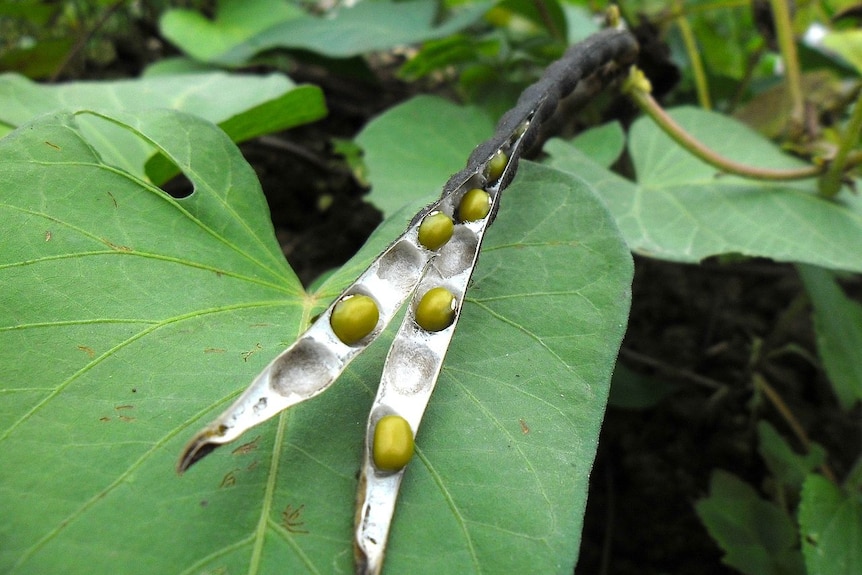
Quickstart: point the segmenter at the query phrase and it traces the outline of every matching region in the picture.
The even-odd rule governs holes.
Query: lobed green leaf
[[[313,16],[295,8],[264,22],[255,20],[254,25],[236,27],[229,17],[218,17],[212,23],[199,14],[185,10],[169,10],[162,19],[161,29],[165,37],[192,56],[206,62],[228,66],[238,66],[246,63],[258,53],[276,48],[308,50],[328,57],[345,58],[447,36],[476,22],[492,6],[491,2],[478,2],[470,4],[442,23],[437,24],[438,2],[434,0],[414,0],[409,2],[379,1],[361,2],[351,7],[343,7],[328,17]],[[244,2],[235,0],[223,3],[222,10],[229,6],[232,12],[252,12],[253,8],[245,6]]]
[[[41,85],[14,74],[0,74],[0,124],[7,126],[7,130],[17,127],[40,115],[61,110],[97,109],[102,110],[146,110],[165,108],[188,112],[220,125],[235,141],[243,141],[262,134],[278,131],[319,119],[327,114],[322,92],[315,86],[298,86],[281,74],[262,76],[234,75],[221,72],[200,72],[175,75],[153,75],[134,80],[95,82],[86,81],[55,85]],[[78,118],[82,128],[88,132],[89,140],[106,161],[142,177],[149,175],[153,181],[160,182],[172,174],[170,168],[145,170],[145,165],[154,153],[153,146],[144,140],[99,120]]]
[[[733,253],[785,261],[809,263],[835,269],[862,271],[862,202],[859,197],[843,193],[839,200],[831,201],[818,197],[814,180],[780,184],[759,182],[720,174],[676,144],[647,118],[634,122],[629,135],[629,149],[637,175],[637,182],[633,183],[597,165],[588,157],[563,141],[549,141],[545,149],[551,156],[549,165],[584,178],[596,188],[615,217],[632,250],[645,255],[679,262],[697,262],[711,256]],[[695,109],[684,108],[671,112],[675,119],[698,139],[725,156],[753,166],[776,168],[798,167],[800,162],[783,154],[773,145],[745,127],[724,116]]]

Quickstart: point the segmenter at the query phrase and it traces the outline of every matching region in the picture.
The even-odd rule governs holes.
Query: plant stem
[[[804,429],[780,395],[767,381],[760,373],[755,372],[753,375],[753,381],[755,386],[760,389],[786,422],[802,445],[806,452],[811,452],[811,441]],[[820,469],[824,476],[837,485],[837,479],[834,473],[826,462],[821,464]]]
[[[124,4],[123,0],[119,0],[107,7],[100,18],[90,30],[79,35],[72,47],[52,73],[49,82],[53,83],[57,81],[72,59],[77,55],[85,48],[87,43],[94,35],[120,7]],[[78,10],[79,18],[82,11]]]
[[[819,194],[828,198],[833,197],[841,190],[842,176],[849,159],[852,148],[858,143],[862,129],[862,93],[860,93],[845,132],[842,137],[837,151],[826,172],[819,182]]]
[[[675,1],[675,12],[678,14],[675,21],[680,30],[692,68],[699,102],[702,108],[707,110],[711,110],[711,104],[707,80],[702,60],[691,27],[688,22],[685,12],[680,0]]]
[[[800,70],[790,14],[787,0],[770,0],[774,25],[776,30],[777,39],[782,56],[792,104],[789,130],[791,139],[795,139],[797,135],[801,134],[804,122],[804,100],[802,92]]]
[[[566,39],[563,33],[558,27],[551,16],[545,0],[533,0],[533,3],[539,14],[539,15],[552,38],[566,43]]]
[[[687,132],[663,110],[651,95],[649,82],[640,70],[633,67],[629,77],[622,89],[627,93],[637,105],[657,123],[662,130],[681,146],[692,154],[708,164],[724,172],[752,179],[772,181],[780,181],[795,180],[816,177],[825,171],[825,165],[812,165],[798,168],[784,169],[772,169],[755,167],[736,162],[718,154]]]

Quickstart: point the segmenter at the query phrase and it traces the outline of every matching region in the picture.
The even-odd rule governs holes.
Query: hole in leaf
[[[148,179],[172,197],[178,199],[189,197],[194,191],[194,186],[191,181],[187,178],[178,165],[162,153],[158,152],[150,156],[145,165],[145,171]]]
[[[172,197],[179,199],[190,196],[194,191],[194,186],[183,174],[179,166],[163,154],[150,142],[134,129],[121,123],[88,111],[83,111],[76,116],[76,120],[84,136],[97,151],[101,160],[105,163],[130,172],[139,177],[144,176]],[[146,158],[144,165],[139,164]]]
[[[176,199],[182,199],[191,196],[194,191],[194,186],[190,180],[183,173],[177,169],[178,173],[163,183],[157,184],[167,194]],[[155,156],[159,158],[164,156]],[[158,181],[153,180],[155,184]]]

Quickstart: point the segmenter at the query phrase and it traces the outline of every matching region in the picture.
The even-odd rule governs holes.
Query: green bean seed
[[[425,217],[419,227],[418,232],[418,241],[426,248],[433,251],[441,247],[451,239],[454,228],[454,224],[451,218],[442,212],[432,212]]]
[[[490,210],[490,195],[482,189],[471,189],[463,196],[458,209],[458,216],[461,221],[473,221],[480,220],[486,216]]]
[[[425,330],[435,332],[445,329],[453,323],[455,315],[455,310],[457,306],[457,301],[454,295],[446,289],[442,287],[436,287],[425,293],[416,307],[415,314],[416,323]]]
[[[500,149],[492,158],[489,162],[488,167],[488,179],[491,181],[498,179],[502,174],[508,162],[508,156]]]
[[[352,345],[360,341],[372,332],[376,326],[379,318],[379,311],[375,302],[371,297],[363,295],[348,295],[336,304],[331,314],[330,323],[332,330],[339,339],[346,344]]]
[[[381,418],[377,423],[374,430],[372,454],[374,465],[380,470],[393,472],[401,469],[407,465],[414,452],[414,438],[410,425],[403,417],[396,415],[388,415]]]

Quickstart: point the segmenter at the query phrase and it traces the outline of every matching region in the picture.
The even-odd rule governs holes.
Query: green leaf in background
[[[321,90],[315,86],[298,86],[281,74],[262,76],[233,75],[220,72],[145,77],[141,79],[100,82],[79,82],[56,85],[41,85],[14,74],[0,74],[0,122],[10,129],[21,125],[39,115],[62,109],[139,110],[166,108],[189,112],[219,125],[237,142],[262,134],[282,130],[316,120],[326,115],[326,108]],[[144,165],[153,153],[153,147],[142,139],[106,122],[83,118],[85,129],[89,131],[91,143],[100,151],[104,160],[144,178]],[[148,174],[159,184],[166,176],[163,170],[160,178],[155,172]]]
[[[715,76],[724,76],[738,80],[744,77],[748,65],[746,48],[756,35],[756,30],[751,21],[751,9],[743,6],[733,10],[711,10],[695,11],[695,17],[691,18],[691,24],[709,73]],[[682,65],[683,71],[690,67]]]
[[[806,480],[803,487],[799,515],[799,522],[803,553],[809,574],[854,575],[862,572],[862,499],[858,493],[846,493],[822,476],[810,475]]]
[[[735,476],[717,469],[712,475],[709,496],[696,503],[695,510],[711,535],[725,552],[723,562],[746,575],[803,575],[805,570],[801,554],[797,546],[796,528],[790,517],[774,504],[760,498],[755,490]]]
[[[491,2],[476,2],[463,7],[454,15],[439,25],[435,24],[440,4],[435,0],[415,0],[408,2],[395,2],[387,0],[361,2],[351,7],[340,8],[333,16],[321,17],[303,13],[286,14],[265,28],[254,32],[249,28],[235,30],[223,17],[211,22],[199,15],[185,10],[173,10],[166,12],[161,22],[162,34],[188,54],[207,62],[228,66],[238,66],[246,63],[257,53],[276,48],[308,50],[329,57],[344,58],[447,36],[476,22],[492,6]],[[243,1],[223,2],[237,11],[248,10]]]
[[[196,60],[208,62],[246,40],[276,24],[291,20],[300,19],[306,15],[305,11],[296,4],[282,0],[219,0],[214,19],[210,19],[195,10],[180,8],[169,9],[164,12],[159,22],[162,35]]]
[[[401,229],[404,213],[389,220],[357,256],[313,293],[305,292],[281,254],[255,174],[224,134],[203,120],[170,110],[103,115],[102,119],[151,142],[192,180],[196,192],[177,201],[132,174],[106,164],[94,151],[75,114],[61,113],[42,117],[0,140],[0,214],[5,228],[0,247],[0,373],[0,510],[0,572],[38,575],[190,573],[351,573],[355,491],[365,422],[386,350],[388,333],[356,361],[332,390],[275,418],[232,446],[223,447],[180,478],[173,472],[177,456],[192,433],[224,409],[248,383]],[[406,474],[387,560],[389,573],[571,573],[576,558],[588,481],[607,395],[610,374],[626,321],[632,268],[630,256],[609,215],[587,186],[562,173],[524,163],[490,231],[439,386],[417,438],[417,455]]]
[[[844,193],[837,202],[817,198],[815,180],[788,184],[769,184],[722,175],[678,146],[646,117],[636,121],[629,134],[629,149],[637,174],[637,183],[633,183],[603,168],[572,146],[559,140],[549,141],[544,148],[551,156],[549,165],[582,177],[597,189],[616,219],[632,250],[652,257],[683,262],[698,262],[710,256],[730,253],[771,258],[780,261],[804,262],[837,269],[862,272],[862,198]],[[695,137],[728,158],[759,167],[786,168],[799,166],[799,162],[781,153],[779,149],[740,124],[721,115],[691,108],[682,108],[672,112],[673,117]]]
[[[823,447],[815,443],[811,444],[809,454],[797,454],[772,425],[764,420],[760,420],[757,427],[758,437],[758,450],[770,471],[777,481],[796,490],[800,489],[805,478],[826,460],[826,452]]]
[[[610,122],[590,129],[573,138],[569,143],[584,154],[589,156],[595,163],[608,168],[613,165],[625,149],[626,135],[618,122]]]
[[[662,379],[641,374],[627,367],[623,363],[618,363],[614,370],[609,398],[609,405],[616,408],[638,410],[653,408],[663,400],[679,389],[679,387]]]
[[[831,272],[811,266],[799,266],[798,270],[813,305],[813,316],[819,357],[823,360],[824,367],[839,401],[844,409],[849,409],[862,399],[862,358],[859,353],[862,348],[862,306],[846,296],[836,283]]]
[[[823,39],[823,46],[838,54],[851,64],[858,72],[862,73],[862,30],[845,30],[841,31],[833,30],[828,33]]]
[[[15,48],[0,52],[0,70],[17,72],[32,78],[47,78],[58,69],[68,55],[74,44],[74,40],[70,38],[44,38],[31,46]]]
[[[790,86],[783,81],[757,94],[736,110],[733,116],[746,125],[753,128],[766,137],[777,141],[782,138],[792,114],[793,105]],[[846,85],[837,73],[831,70],[816,70],[802,73],[800,77],[800,89],[810,101],[820,103],[840,101],[846,89]]]
[[[564,39],[568,37],[567,22],[561,4],[556,0],[549,0],[540,4],[527,0],[502,0],[496,3],[494,11],[496,15],[495,20],[502,24],[501,20],[508,19],[508,24],[517,31],[523,33],[527,27],[527,23],[532,23],[533,26],[544,28],[549,36],[559,39]],[[522,20],[516,24],[512,21],[513,17]]]
[[[429,96],[419,96],[389,110],[369,123],[355,139],[364,150],[369,179],[374,183],[367,199],[386,215],[391,214],[417,195],[423,197],[437,193],[450,175],[463,168],[466,159],[478,143],[488,138],[493,132],[493,125],[490,119],[477,108],[459,106],[441,98]]]

